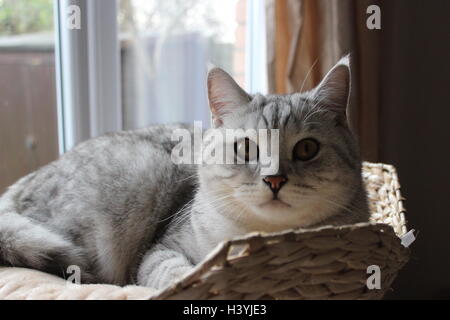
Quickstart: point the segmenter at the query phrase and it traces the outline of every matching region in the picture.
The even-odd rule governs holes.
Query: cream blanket
[[[82,300],[87,299],[127,300],[132,299],[148,299],[157,292],[153,289],[131,285],[123,287],[99,284],[81,285],[73,284],[63,279],[49,274],[34,270],[22,268],[14,268],[0,267],[0,300],[9,299],[32,299],[37,300],[52,299],[78,299]]]

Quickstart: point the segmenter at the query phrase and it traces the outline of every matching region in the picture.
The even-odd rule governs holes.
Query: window
[[[265,49],[264,0],[119,0],[115,1],[107,0],[0,0],[0,192],[19,178],[57,158],[58,154],[66,152],[80,142],[107,132],[144,127],[154,123],[202,121],[205,128],[210,124],[206,90],[206,71],[211,64],[225,69],[249,92],[265,91],[265,66],[264,55]],[[69,28],[68,21],[73,14],[72,7],[79,8],[79,28]]]
[[[125,129],[140,127],[153,123],[202,120],[204,124],[210,124],[205,89],[207,65],[211,64],[221,67],[233,75],[240,84],[245,87],[246,11],[247,4],[245,0],[190,0],[186,1],[170,0],[163,1],[151,0],[120,0],[119,20],[120,28],[122,73],[123,123]]]
[[[206,95],[206,70],[212,64],[223,68],[234,76],[241,85],[253,91],[264,91],[265,66],[263,58],[253,59],[252,54],[261,58],[261,50],[265,53],[265,42],[256,40],[265,39],[264,20],[264,1],[254,0],[167,0],[163,1],[149,0],[119,0],[115,3],[108,0],[60,0],[58,4],[59,16],[65,18],[67,5],[79,4],[85,23],[75,32],[64,27],[60,20],[58,31],[59,35],[60,94],[62,121],[62,151],[67,150],[80,141],[110,131],[139,128],[154,123],[203,121],[204,127],[209,126],[209,114]]]

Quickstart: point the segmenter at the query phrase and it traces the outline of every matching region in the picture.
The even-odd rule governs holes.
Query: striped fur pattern
[[[185,274],[197,264],[221,241],[253,231],[273,232],[296,227],[312,227],[328,224],[338,225],[368,220],[368,207],[361,176],[361,161],[356,141],[349,129],[346,116],[346,109],[350,86],[349,58],[343,58],[327,75],[317,88],[308,92],[289,95],[250,95],[240,88],[229,75],[219,69],[210,70],[208,77],[208,90],[214,130],[237,129],[279,129],[279,166],[277,174],[287,177],[287,181],[274,198],[274,193],[264,181],[258,165],[243,164],[228,164],[176,165],[171,162],[170,153],[175,144],[170,138],[173,129],[182,127],[192,131],[191,126],[173,125],[161,125],[135,131],[111,134],[82,143],[56,161],[21,179],[0,198],[0,264],[29,267],[62,275],[69,265],[78,265],[82,272],[82,281],[121,284],[135,283],[161,289]],[[307,137],[318,141],[320,148],[316,156],[308,161],[295,160],[292,151],[297,142]]]

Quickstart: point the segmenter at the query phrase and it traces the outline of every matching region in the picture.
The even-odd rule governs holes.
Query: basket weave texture
[[[372,214],[370,222],[336,227],[327,226],[314,229],[298,229],[269,234],[254,233],[222,243],[199,265],[189,274],[169,288],[155,295],[152,299],[380,299],[389,289],[398,272],[408,262],[409,250],[401,244],[400,237],[407,232],[400,187],[395,169],[392,165],[365,163],[363,165],[363,177],[368,194]],[[379,266],[381,273],[381,289],[368,289],[367,280],[372,273],[366,269],[372,265]]]

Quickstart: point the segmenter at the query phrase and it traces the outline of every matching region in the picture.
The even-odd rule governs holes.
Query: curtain
[[[222,68],[234,76],[242,86],[245,79],[245,34],[246,0],[225,1],[219,0],[120,0],[119,18],[122,44],[122,88],[124,129],[131,129],[144,127],[154,123],[187,122],[201,121],[206,128],[210,123],[210,115],[205,84],[208,65],[214,65]]]
[[[364,160],[377,161],[378,157],[377,141],[378,133],[378,115],[380,67],[379,60],[379,50],[380,34],[379,30],[369,30],[366,25],[366,19],[370,16],[366,12],[369,5],[379,4],[373,0],[267,0],[267,28],[269,91],[273,93],[289,93],[308,90],[316,86],[327,72],[343,55],[351,54],[352,86],[349,108],[349,118],[352,129],[359,138]]]

